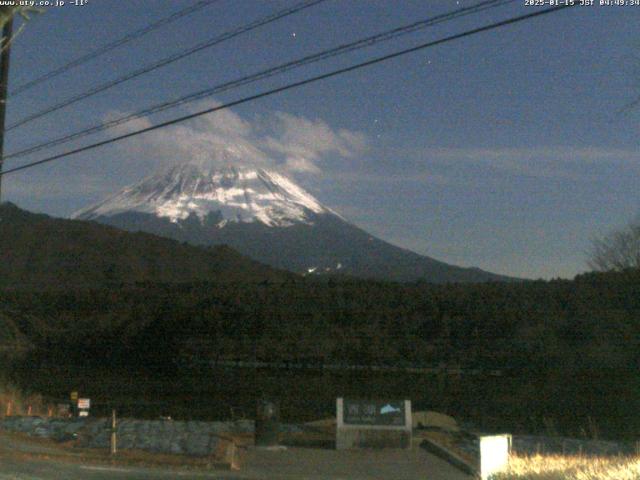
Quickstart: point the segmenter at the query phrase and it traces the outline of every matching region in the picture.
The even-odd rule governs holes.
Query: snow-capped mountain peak
[[[111,216],[126,212],[139,212],[152,214],[176,223],[194,214],[201,219],[213,212],[220,212],[222,219],[218,225],[222,228],[229,222],[259,222],[268,226],[288,226],[298,223],[312,223],[311,214],[334,213],[321,204],[310,194],[279,172],[251,166],[232,166],[217,167],[199,163],[180,163],[165,169],[123,189],[106,200],[75,213],[72,218],[89,219]]]
[[[375,237],[354,225],[318,202],[315,198],[284,175],[274,170],[250,164],[244,159],[250,156],[226,147],[212,152],[210,158],[176,164],[123,189],[104,201],[76,213],[74,217],[83,220],[92,220],[128,231],[142,231],[197,245],[226,245],[253,259],[272,266],[306,275],[344,274],[350,276],[399,281],[426,280],[436,282],[484,281],[502,279],[496,275],[473,268],[469,269],[452,266],[395,246]]]

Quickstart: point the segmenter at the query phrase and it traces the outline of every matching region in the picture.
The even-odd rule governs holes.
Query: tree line
[[[35,368],[55,364],[104,366],[106,361],[114,369],[141,369],[152,365],[169,378],[181,375],[182,358],[280,361],[312,357],[335,362],[390,365],[441,364],[466,368],[504,369],[511,391],[500,393],[503,403],[519,406],[510,415],[527,416],[533,409],[562,423],[563,417],[598,418],[611,435],[630,431],[637,422],[630,413],[640,406],[640,273],[637,269],[618,272],[585,274],[572,280],[450,285],[408,284],[332,279],[322,282],[304,280],[252,283],[137,284],[88,289],[3,290],[0,304],[5,318],[11,318],[23,344],[26,338],[32,348],[21,361]]]

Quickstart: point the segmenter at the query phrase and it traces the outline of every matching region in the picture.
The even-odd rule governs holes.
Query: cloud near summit
[[[187,123],[156,131],[136,137],[126,146],[129,154],[133,151],[136,157],[152,159],[154,163],[171,164],[180,161],[194,161],[210,163],[225,163],[226,152],[233,158],[240,157],[247,163],[298,173],[318,174],[323,171],[323,162],[330,158],[350,158],[362,153],[367,149],[367,139],[363,133],[344,129],[334,129],[321,119],[311,119],[283,112],[278,112],[248,120],[227,108],[192,120]],[[154,123],[148,118],[140,118],[118,128],[122,133],[150,126]],[[218,105],[218,103],[205,102],[191,107],[188,112],[195,112]],[[108,116],[120,116],[121,112],[115,112]]]

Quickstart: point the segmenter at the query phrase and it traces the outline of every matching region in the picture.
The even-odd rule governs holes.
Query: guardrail
[[[445,366],[427,366],[415,365],[409,366],[332,363],[310,363],[298,361],[276,361],[272,362],[262,361],[228,360],[214,359],[210,360],[194,359],[184,359],[183,363],[190,365],[203,365],[211,367],[236,368],[265,368],[295,370],[358,371],[383,372],[399,372],[421,374],[431,374],[489,376],[499,377],[504,375],[504,370],[498,369],[469,368]]]

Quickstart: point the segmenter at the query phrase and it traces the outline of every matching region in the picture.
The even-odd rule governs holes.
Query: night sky
[[[208,148],[235,142],[267,154],[268,161],[285,171],[321,201],[357,225],[389,242],[450,263],[528,278],[571,277],[587,269],[586,260],[591,238],[627,222],[640,211],[639,108],[624,108],[640,95],[640,7],[593,6],[569,9],[418,52],[391,61],[263,99],[181,125],[8,176],[3,179],[4,198],[30,210],[63,217],[153,172],[159,165],[206,156]],[[7,133],[6,153],[136,110],[378,32],[478,2],[385,0],[328,0],[323,3],[155,71]],[[9,100],[7,124],[118,76],[294,3],[290,1],[222,0]],[[194,2],[161,0],[89,0],[88,5],[51,8],[29,20],[12,48],[10,89],[62,64]],[[475,15],[444,23],[393,41],[326,61],[117,128],[120,133],[370,58],[506,18],[535,11],[522,0]],[[112,131],[31,156],[6,162],[5,169],[113,135]]]

